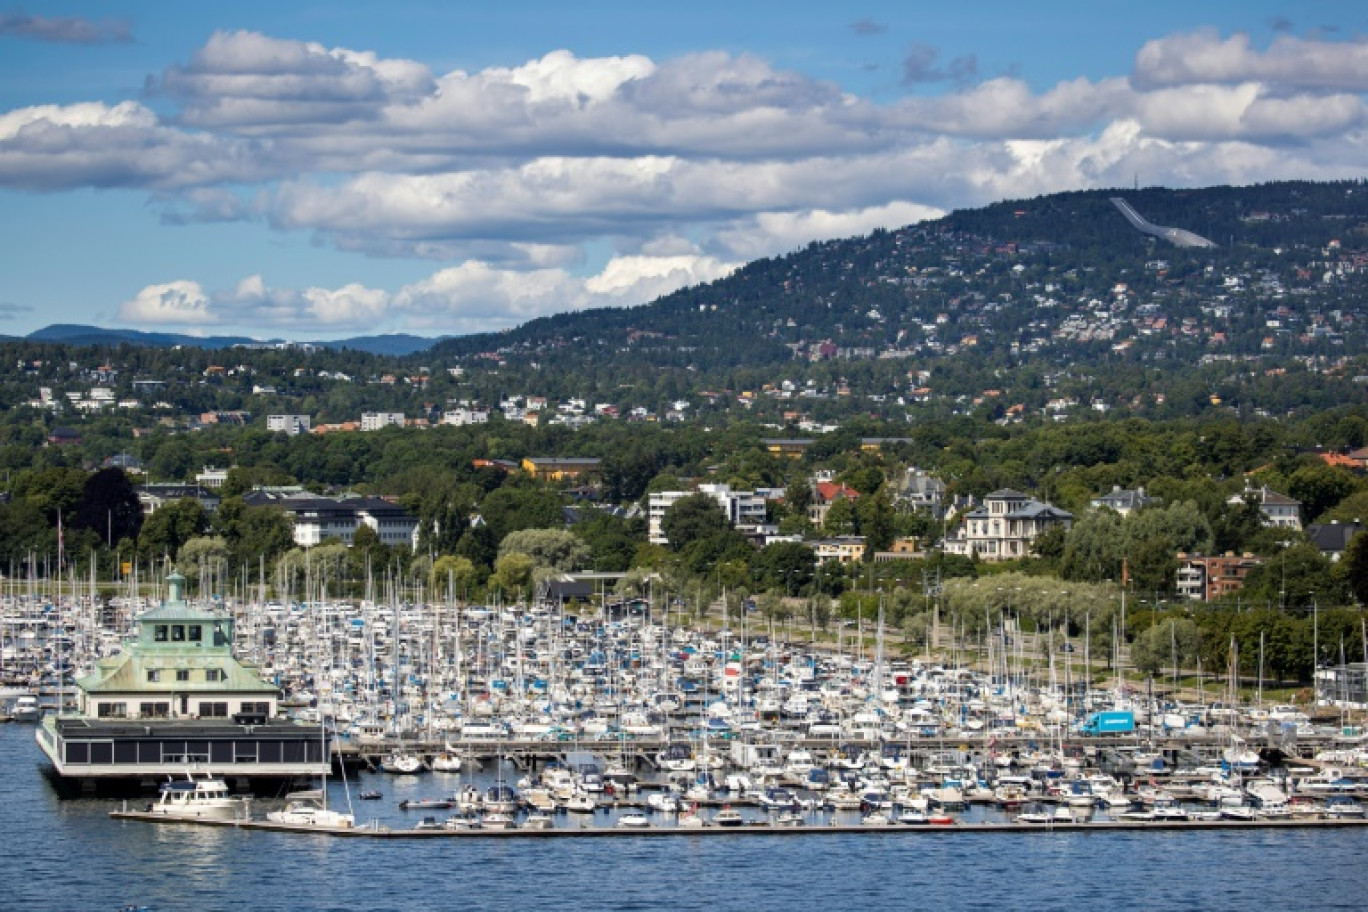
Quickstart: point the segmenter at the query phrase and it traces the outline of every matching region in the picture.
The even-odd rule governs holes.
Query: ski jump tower
[[[1179,228],[1154,225],[1139,215],[1127,201],[1119,197],[1112,197],[1111,201],[1134,227],[1143,233],[1166,240],[1179,247],[1212,248],[1218,246],[1211,241],[1190,231]]]

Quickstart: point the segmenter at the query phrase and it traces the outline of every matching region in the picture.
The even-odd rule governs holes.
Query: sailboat
[[[327,807],[327,773],[325,769],[322,778],[322,786],[318,789],[298,791],[286,795],[286,805],[283,809],[266,813],[267,820],[272,823],[294,826],[327,829],[349,829],[355,826],[354,814],[332,810]],[[325,722],[320,728],[325,755],[329,753],[328,726]],[[345,788],[345,766],[342,766],[344,786]]]

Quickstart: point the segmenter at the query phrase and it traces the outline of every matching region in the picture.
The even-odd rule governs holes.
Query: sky
[[[436,0],[192,3],[63,0],[7,6],[0,0],[0,334],[21,335],[52,323],[318,340],[401,331],[431,336],[500,330],[561,310],[638,304],[813,242],[910,224],[962,208],[1068,190],[1136,185],[1178,187],[1368,177],[1368,5],[1317,0],[1014,2],[736,0],[461,3]]]

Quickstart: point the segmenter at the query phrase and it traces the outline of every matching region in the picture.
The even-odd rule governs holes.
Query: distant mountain
[[[178,333],[150,332],[122,329],[113,329],[77,324],[53,324],[29,334],[26,338],[32,341],[53,342],[74,345],[116,345],[125,344],[153,347],[191,346],[208,349],[215,349],[257,342],[247,336],[213,336],[201,337]]]
[[[372,336],[364,336],[338,340],[322,341],[314,344],[333,349],[350,349],[378,355],[402,356],[423,352],[449,337],[430,338],[401,333]]]
[[[625,363],[658,371],[671,368],[701,371],[756,367],[795,360],[907,358],[934,360],[968,349],[980,360],[995,351],[1008,355],[1057,347],[1069,349],[1065,357],[1088,362],[1129,351],[1109,345],[1115,330],[1090,312],[1113,304],[1164,317],[1160,332],[1139,332],[1135,352],[1162,341],[1186,318],[1204,326],[1200,304],[1246,288],[1235,301],[1246,305],[1254,294],[1290,295],[1271,305],[1316,310],[1317,326],[1337,307],[1326,296],[1353,297],[1361,270],[1351,262],[1331,280],[1320,278],[1330,251],[1337,258],[1368,246],[1368,186],[1359,181],[1315,182],[1291,181],[1241,187],[1116,189],[1067,192],[956,211],[938,220],[810,245],[783,256],[755,261],[712,283],[686,288],[637,307],[593,309],[538,318],[508,331],[447,339],[434,346],[433,357],[470,357],[513,365],[521,362],[597,373]],[[1111,199],[1122,198],[1148,222],[1192,232],[1216,243],[1211,249],[1181,248],[1134,229]],[[1230,350],[1270,351],[1264,317],[1245,325],[1214,327]],[[637,380],[620,376],[606,378],[610,385]],[[1099,324],[1075,334],[1074,325]]]
[[[245,336],[192,336],[187,334],[116,329],[77,324],[53,324],[28,334],[27,340],[77,345],[128,345],[154,347],[186,346],[212,350],[241,345],[269,345],[281,340],[260,340]],[[349,349],[384,356],[404,356],[427,350],[440,340],[407,334],[388,334],[309,343],[331,349]]]

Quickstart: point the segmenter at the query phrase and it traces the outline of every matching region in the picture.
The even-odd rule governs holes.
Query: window
[[[161,677],[160,670],[158,669],[150,669],[146,671],[147,683],[158,683]]]
[[[171,640],[174,642],[183,642],[185,639],[185,629],[184,625],[171,625]]]
[[[165,718],[169,717],[170,704],[167,702],[142,702],[139,708],[139,716],[145,718]]]
[[[154,641],[159,642],[166,642],[168,639],[168,625],[162,624],[157,624],[154,628]]]
[[[220,718],[227,717],[228,713],[228,704],[225,702],[202,702],[198,704],[200,718]]]
[[[188,682],[190,679],[190,672],[186,669],[180,669],[176,671],[176,682]]]
[[[271,710],[269,701],[243,701],[240,706],[240,712],[246,714],[254,714],[269,715]]]
[[[220,669],[211,668],[205,670],[205,678],[207,682],[216,682],[223,679],[222,673]]]
[[[122,702],[102,702],[97,705],[97,716],[100,718],[121,718],[126,717],[126,704]]]
[[[202,626],[197,624],[188,625],[187,632],[187,637],[190,642],[200,642],[202,639]]]

